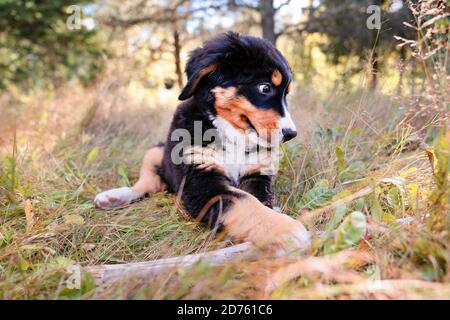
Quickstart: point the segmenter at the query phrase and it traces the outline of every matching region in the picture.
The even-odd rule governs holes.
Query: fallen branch
[[[155,276],[161,273],[183,267],[188,267],[200,261],[207,262],[213,264],[220,264],[227,261],[251,257],[254,246],[249,242],[244,243],[205,253],[195,254],[161,259],[157,260],[133,263],[106,265],[90,266],[84,267],[84,270],[92,274],[98,284],[103,284],[130,277],[150,277]]]
[[[105,284],[132,277],[141,277],[146,278],[153,277],[163,272],[189,267],[200,261],[206,262],[211,264],[218,265],[228,261],[249,258],[255,256],[259,251],[251,242],[246,242],[240,244],[217,250],[205,253],[193,254],[184,256],[180,256],[150,261],[131,263],[106,265],[90,266],[84,267],[84,270],[92,274],[98,284]],[[399,224],[406,224],[415,220],[412,217],[405,219],[396,219]],[[379,228],[368,228],[368,233],[373,233],[380,232]],[[324,236],[324,232],[317,232],[316,235],[320,237]],[[335,230],[332,235],[337,231]]]

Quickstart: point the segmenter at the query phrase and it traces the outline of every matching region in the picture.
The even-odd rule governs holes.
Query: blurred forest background
[[[338,89],[339,84],[346,87],[361,85],[363,72],[371,73],[370,85],[401,92],[415,92],[421,89],[424,70],[421,64],[413,60],[406,64],[412,53],[403,46],[399,47],[394,35],[407,39],[415,39],[416,31],[407,25],[415,25],[412,13],[405,1],[337,0],[208,0],[203,1],[187,0],[157,0],[153,1],[127,0],[81,1],[59,0],[51,1],[1,0],[0,5],[1,22],[0,88],[4,89],[8,86],[19,85],[21,90],[54,89],[68,81],[77,81],[87,85],[113,64],[126,63],[130,79],[144,88],[171,87],[172,83],[179,87],[184,83],[183,67],[189,51],[198,46],[206,39],[222,31],[233,30],[248,34],[262,36],[275,44],[288,58],[292,65],[296,79],[303,84],[319,87],[323,93]],[[367,27],[368,20],[377,21],[369,17],[376,11],[367,8],[374,4],[380,9],[380,28]],[[380,70],[383,71],[383,78],[379,79]]]
[[[0,0],[0,299],[43,298],[431,298],[450,298],[450,220],[448,174],[450,168],[448,119],[449,111],[449,13],[447,1],[437,0],[110,0],[84,1],[64,0]],[[276,185],[277,205],[286,213],[303,221],[311,232],[324,232],[315,241],[307,259],[282,258],[232,263],[214,267],[202,266],[144,281],[129,281],[98,291],[90,273],[83,273],[81,286],[67,288],[68,267],[141,261],[207,251],[229,245],[229,240],[216,242],[209,231],[184,217],[174,197],[162,193],[129,208],[106,213],[93,207],[94,194],[113,187],[130,185],[137,178],[140,161],[146,149],[164,139],[181,88],[185,82],[184,67],[190,51],[210,37],[228,30],[264,37],[276,45],[293,67],[294,91],[288,96],[290,109],[299,130],[299,137],[285,146]]]

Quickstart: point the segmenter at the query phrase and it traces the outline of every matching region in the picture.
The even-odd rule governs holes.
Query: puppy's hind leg
[[[148,150],[145,155],[141,166],[139,179],[133,187],[125,187],[108,190],[97,195],[94,201],[96,206],[102,209],[111,209],[124,206],[142,199],[148,194],[159,192],[165,190],[166,186],[157,172],[157,167],[161,166],[163,157],[164,149],[163,147],[155,147]]]

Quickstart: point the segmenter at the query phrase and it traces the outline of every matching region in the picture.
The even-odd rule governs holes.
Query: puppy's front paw
[[[97,195],[94,200],[96,207],[106,210],[125,206],[133,202],[142,198],[142,195],[134,191],[128,187],[121,187],[123,188],[118,188],[105,191]]]
[[[311,243],[310,234],[300,222],[284,214],[275,211],[265,206],[257,200],[254,196],[242,193],[240,199],[236,200],[224,217],[224,224],[228,232],[233,238],[244,241],[249,241],[262,248],[272,250],[278,253],[289,253],[295,251],[305,252],[310,247]]]
[[[184,151],[184,163],[189,164],[196,165],[197,169],[207,171],[214,170],[223,174],[225,173],[224,169],[220,163],[220,156],[214,146],[210,147],[195,146],[191,146]]]
[[[261,219],[249,235],[250,240],[258,246],[272,249],[279,254],[283,254],[298,251],[304,252],[310,247],[311,243],[310,234],[300,222],[284,214],[268,209],[261,215]]]

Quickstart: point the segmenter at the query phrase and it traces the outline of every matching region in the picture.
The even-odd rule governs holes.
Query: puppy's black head
[[[208,109],[208,111],[217,122],[225,122],[238,131],[245,132],[249,129],[255,129],[259,136],[270,141],[274,134],[280,137],[282,141],[287,141],[296,136],[296,130],[287,109],[286,96],[289,91],[292,74],[288,63],[278,50],[269,41],[251,36],[244,36],[233,32],[229,32],[205,42],[203,47],[193,51],[186,67],[188,82],[180,94],[179,99],[184,100],[194,95],[198,104]]]

